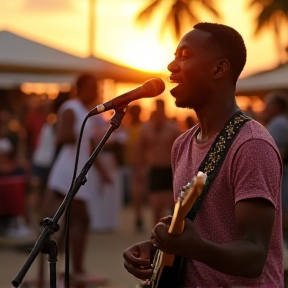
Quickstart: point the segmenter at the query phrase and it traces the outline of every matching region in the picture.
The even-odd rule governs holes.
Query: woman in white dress
[[[121,145],[124,140],[125,142],[125,134],[119,127],[110,137],[97,157],[98,161],[102,164],[104,169],[108,172],[112,181],[108,183],[100,180],[96,169],[96,177],[89,177],[89,178],[86,184],[93,188],[98,187],[97,191],[91,193],[90,198],[91,201],[87,202],[90,218],[90,230],[97,232],[114,232],[119,226],[119,216],[122,203],[123,185],[120,168],[120,164],[115,154],[115,147],[121,154]],[[98,116],[91,119],[95,123],[94,127],[96,127],[94,135],[96,144],[98,144],[106,131],[108,130],[109,123],[100,116],[99,114]]]
[[[79,77],[76,84],[77,92],[77,96],[73,99],[66,101],[61,107],[58,114],[58,119],[56,127],[56,145],[61,147],[50,173],[47,185],[53,197],[53,201],[46,204],[46,208],[54,206],[53,213],[58,209],[70,187],[73,174],[78,140],[82,123],[90,110],[95,106],[97,100],[97,82],[93,75],[86,74]],[[106,278],[94,277],[87,275],[84,266],[84,258],[89,230],[89,211],[87,206],[87,202],[89,203],[92,194],[97,192],[99,185],[91,186],[89,180],[78,191],[73,200],[71,208],[70,221],[70,238],[72,257],[71,261],[72,271],[72,279],[76,282],[93,282],[102,283],[106,281]],[[89,158],[92,150],[93,127],[91,118],[86,123],[82,138],[80,149],[77,173],[77,177]],[[89,171],[87,177],[92,179],[98,177],[104,183],[111,183],[112,181],[98,160],[96,160]],[[63,226],[64,222],[59,225]]]

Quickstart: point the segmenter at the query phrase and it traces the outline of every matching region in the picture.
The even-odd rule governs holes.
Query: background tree
[[[249,8],[256,6],[260,7],[260,11],[256,17],[256,25],[254,33],[256,35],[260,34],[260,32],[264,31],[264,28],[268,28],[273,29],[275,37],[275,42],[279,57],[279,63],[287,62],[287,56],[288,34],[288,0],[251,0],[249,4]]]
[[[139,23],[145,24],[152,19],[152,14],[157,11],[165,16],[162,23],[160,32],[162,36],[166,30],[172,28],[173,36],[178,40],[180,39],[185,30],[189,25],[193,25],[202,21],[196,14],[194,9],[195,5],[199,4],[214,17],[219,20],[220,15],[213,3],[213,0],[153,0],[137,15],[136,20]],[[196,11],[199,13],[199,10]]]

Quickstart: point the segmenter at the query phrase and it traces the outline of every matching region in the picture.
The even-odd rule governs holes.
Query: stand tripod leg
[[[58,253],[58,250],[56,242],[50,239],[49,244],[49,258],[48,258],[50,269],[50,288],[56,288],[57,278],[56,265]]]
[[[41,288],[45,288],[45,267],[44,254],[40,253],[39,258],[39,265],[38,276],[38,280],[37,278],[38,285],[37,287]]]

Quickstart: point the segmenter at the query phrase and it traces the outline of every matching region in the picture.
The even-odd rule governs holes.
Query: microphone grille
[[[144,89],[145,89],[147,93],[147,97],[153,97],[158,95],[162,93],[165,89],[165,85],[162,79],[158,78],[153,78],[147,81],[142,85]]]

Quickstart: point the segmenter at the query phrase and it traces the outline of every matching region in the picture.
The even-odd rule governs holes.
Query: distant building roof
[[[272,90],[284,89],[288,89],[288,63],[280,65],[273,69],[256,73],[238,80],[236,87],[236,95],[263,95],[267,93]]]
[[[30,82],[36,82],[41,80],[44,82],[51,81],[60,82],[64,80],[73,79],[76,74],[86,72],[94,73],[100,79],[109,78],[119,82],[141,83],[151,78],[160,76],[119,65],[113,63],[105,60],[94,57],[82,58],[53,48],[31,40],[10,32],[4,30],[0,32],[0,74],[0,78],[18,81],[31,80]]]

